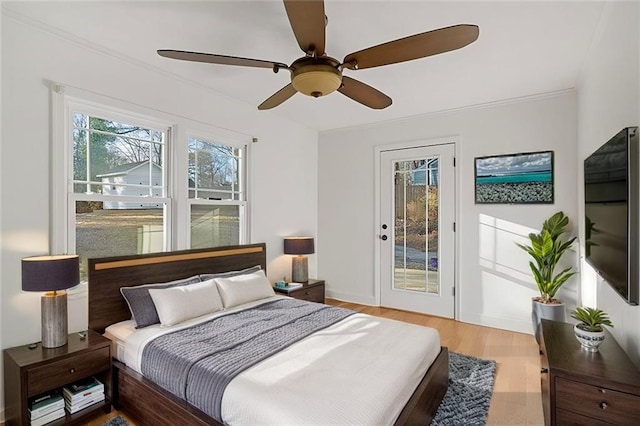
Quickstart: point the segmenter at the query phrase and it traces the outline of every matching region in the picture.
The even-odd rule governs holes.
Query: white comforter
[[[332,326],[315,333],[245,371],[232,380],[225,391],[222,402],[222,416],[225,423],[231,425],[283,424],[319,424],[382,425],[394,422],[429,367],[440,351],[439,333],[434,329],[361,314],[355,314]],[[229,312],[204,316],[172,327],[153,326],[136,331],[132,321],[115,324],[107,329],[105,334],[125,347],[120,360],[140,373],[140,362],[144,346],[155,337]],[[243,305],[238,309],[246,309],[271,300],[272,298]]]

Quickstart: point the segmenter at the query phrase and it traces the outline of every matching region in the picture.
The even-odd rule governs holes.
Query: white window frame
[[[248,135],[156,110],[151,109],[55,82],[49,82],[51,98],[51,137],[50,156],[51,160],[50,203],[51,212],[50,235],[50,253],[75,253],[75,213],[75,202],[79,195],[84,199],[91,198],[89,194],[74,194],[73,189],[73,177],[72,146],[69,142],[73,139],[72,111],[76,110],[98,117],[167,131],[164,149],[164,163],[166,167],[163,184],[167,190],[163,197],[154,197],[154,202],[165,202],[164,226],[164,250],[188,249],[190,245],[190,217],[191,203],[188,197],[188,147],[188,136],[199,138],[243,149],[245,157],[243,162],[245,193],[244,200],[205,201],[226,205],[241,202],[244,206],[240,221],[240,244],[251,242],[251,198],[252,176],[250,171],[252,166],[251,141],[256,139]],[[126,197],[119,196],[117,201],[129,201]],[[137,202],[140,198],[133,197]]]
[[[250,145],[243,141],[233,139],[228,136],[215,131],[204,131],[192,128],[188,128],[182,141],[184,141],[185,155],[184,163],[185,171],[183,176],[188,176],[188,142],[190,137],[199,140],[229,146],[236,148],[241,149],[244,157],[240,163],[238,172],[243,200],[210,200],[193,198],[189,198],[188,193],[188,185],[186,178],[184,184],[187,189],[186,196],[187,212],[185,216],[187,220],[185,225],[186,243],[187,248],[191,248],[191,227],[190,212],[193,205],[214,205],[224,206],[235,205],[239,206],[239,244],[245,244],[249,242],[249,230],[250,226],[249,221],[248,208],[249,186],[249,151]]]
[[[167,252],[172,246],[172,230],[170,226],[172,215],[172,200],[170,196],[171,189],[168,176],[170,169],[165,165],[170,164],[171,150],[171,125],[135,115],[98,106],[94,104],[72,98],[67,98],[65,104],[65,147],[67,151],[66,158],[68,162],[67,177],[67,233],[66,237],[67,253],[75,253],[76,241],[75,223],[76,219],[74,214],[77,201],[110,201],[115,200],[119,202],[140,202],[140,197],[117,196],[100,194],[78,193],[74,192],[73,163],[69,161],[72,157],[70,142],[73,138],[72,118],[74,113],[80,113],[99,118],[164,131],[165,139],[163,146],[163,163],[164,171],[162,184],[164,197],[152,196],[145,198],[145,202],[164,204],[163,221],[163,250]]]

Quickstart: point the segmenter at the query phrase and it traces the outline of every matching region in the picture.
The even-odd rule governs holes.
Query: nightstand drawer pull
[[[604,410],[605,409],[609,406],[608,405],[607,403],[603,401],[603,403],[602,401],[599,405],[600,408]]]
[[[72,374],[75,373],[75,368],[72,368],[68,371]]]

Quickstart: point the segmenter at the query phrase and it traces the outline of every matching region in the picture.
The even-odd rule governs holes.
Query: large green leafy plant
[[[569,267],[554,275],[557,264],[563,255],[572,245],[576,237],[563,242],[561,237],[566,231],[569,221],[568,217],[560,210],[545,221],[540,232],[528,234],[531,245],[516,244],[533,258],[529,264],[541,296],[537,300],[542,303],[559,303],[554,297],[562,285],[576,273]]]

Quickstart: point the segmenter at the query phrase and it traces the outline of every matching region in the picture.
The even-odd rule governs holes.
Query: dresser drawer
[[[290,293],[290,297],[291,296],[297,299],[320,303],[324,303],[324,285],[314,286],[316,287],[307,288],[303,288],[294,292]]]
[[[93,350],[69,357],[65,359],[36,367],[27,370],[27,393],[29,397],[70,383],[110,368],[110,348],[109,346]]]
[[[556,378],[555,384],[556,396],[556,406],[560,408],[586,416],[595,418],[608,423],[619,425],[640,425],[640,396],[625,393],[560,378]]]
[[[557,425],[566,426],[612,426],[612,423],[601,421],[594,418],[588,417],[581,415],[568,411],[560,409],[556,409],[556,415],[555,419]]]

